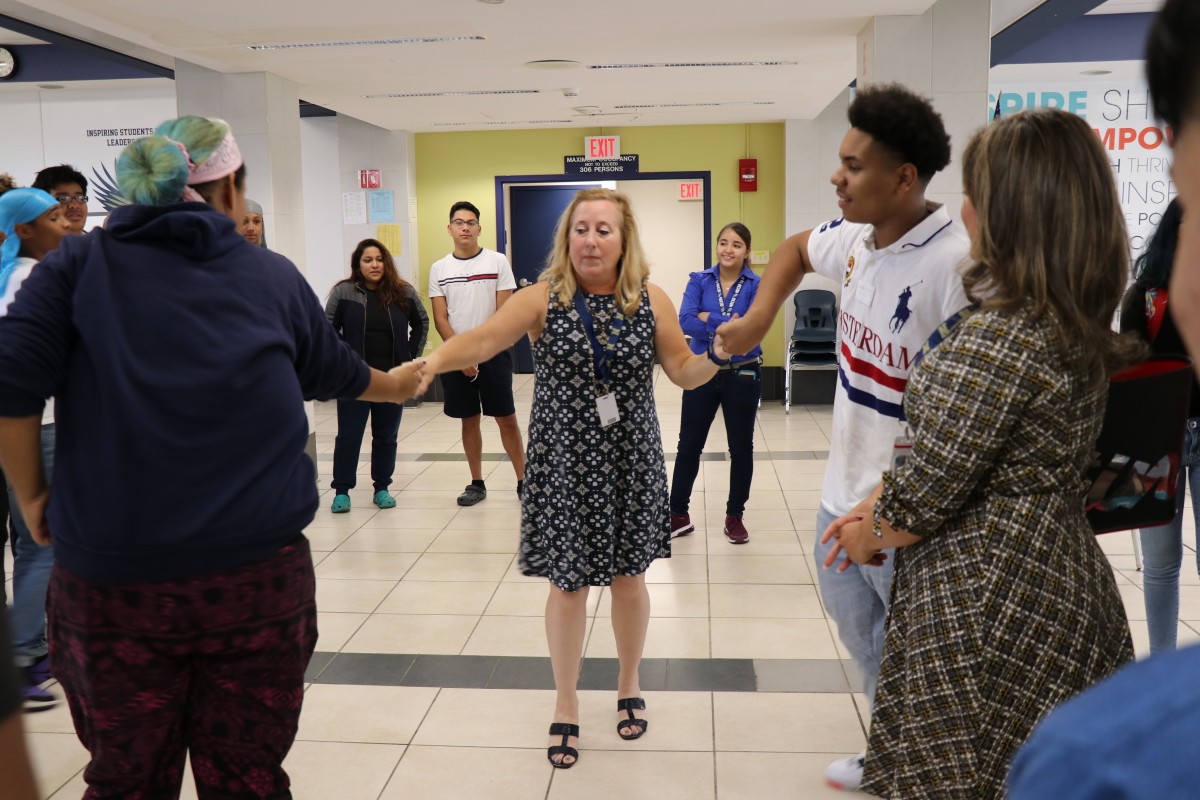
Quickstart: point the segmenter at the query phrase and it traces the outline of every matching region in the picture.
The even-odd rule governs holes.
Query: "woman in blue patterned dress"
[[[618,734],[625,739],[639,738],[649,726],[634,713],[645,708],[637,678],[650,613],[644,574],[654,559],[671,556],[667,480],[660,431],[653,403],[653,374],[656,355],[667,377],[685,390],[709,381],[727,354],[718,350],[694,356],[686,344],[672,303],[660,288],[648,282],[648,270],[628,198],[610,189],[580,190],[559,221],[548,266],[538,283],[515,294],[487,323],[444,344],[425,361],[424,379],[487,360],[528,333],[534,343],[535,383],[522,511],[520,567],[524,574],[550,579],[545,625],[558,695],[548,757],[556,768],[576,764],[579,714],[576,686],[583,650],[589,586],[609,586],[620,671],[618,682]]]

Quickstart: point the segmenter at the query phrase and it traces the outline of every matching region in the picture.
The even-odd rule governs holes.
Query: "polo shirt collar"
[[[953,221],[943,204],[927,201],[926,206],[930,212],[928,216],[891,245],[881,251],[891,254],[918,251],[933,240],[944,230],[950,227]],[[874,250],[873,232],[870,238],[870,244]]]

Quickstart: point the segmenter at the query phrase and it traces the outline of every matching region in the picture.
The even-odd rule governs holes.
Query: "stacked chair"
[[[833,291],[809,289],[797,291],[793,298],[796,320],[788,346],[784,393],[785,413],[790,414],[793,372],[797,370],[837,370],[837,301]]]

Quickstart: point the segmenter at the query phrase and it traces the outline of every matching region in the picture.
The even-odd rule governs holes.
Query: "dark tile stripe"
[[[342,653],[316,652],[305,679],[315,683],[328,684],[505,689],[554,689],[550,658],[538,657]],[[772,692],[842,693],[861,690],[851,662],[831,659],[644,659],[641,665],[640,686],[645,691]],[[584,659],[578,683],[580,690],[616,690],[619,661],[609,658]]]
[[[774,451],[768,452],[756,451],[753,458],[757,461],[827,460],[829,455],[829,451]],[[463,453],[397,453],[397,462],[463,462],[467,459]],[[701,461],[729,461],[728,452],[707,452],[701,454]],[[485,453],[481,454],[483,461],[493,462],[508,461],[505,453]],[[332,462],[334,456],[332,452],[317,454],[316,459],[321,462]],[[370,451],[360,452],[359,459],[360,464],[370,464]],[[668,451],[665,455],[667,461],[674,461],[677,454]]]

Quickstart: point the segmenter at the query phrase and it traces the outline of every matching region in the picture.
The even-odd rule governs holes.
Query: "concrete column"
[[[246,163],[247,175],[247,196],[262,204],[268,247],[288,257],[302,272],[306,272],[306,256],[298,89],[295,84],[270,73],[224,74],[178,60],[175,79],[178,115],[198,115],[223,119],[230,124]]]
[[[952,216],[957,217],[961,202],[961,154],[971,135],[988,121],[987,95],[990,48],[991,0],[940,0],[923,15],[878,17],[872,19],[858,35],[857,81],[860,88],[876,82],[898,82],[932,99],[935,107],[942,116],[952,143],[952,163],[934,178],[927,194],[930,199],[947,205]]]

